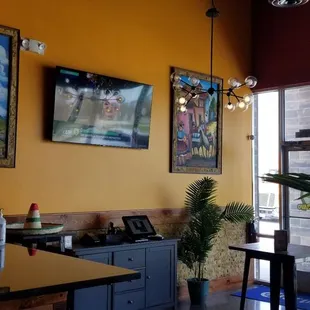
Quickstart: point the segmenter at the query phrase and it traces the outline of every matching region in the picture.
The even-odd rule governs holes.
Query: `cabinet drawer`
[[[114,265],[117,266],[132,269],[138,268],[145,267],[145,249],[140,249],[138,250],[120,251],[114,253]]]
[[[140,272],[141,276],[141,278],[139,279],[133,280],[126,282],[118,283],[114,285],[114,289],[115,293],[118,293],[126,291],[140,289],[144,288],[145,284],[145,269],[136,269],[136,271]]]
[[[113,310],[141,310],[145,308],[145,293],[143,289],[142,291],[130,292],[132,293],[116,294],[114,296],[114,305]]]
[[[90,255],[80,256],[80,258],[91,261],[96,262],[107,264],[109,264],[109,253],[103,253],[99,254],[94,254]]]

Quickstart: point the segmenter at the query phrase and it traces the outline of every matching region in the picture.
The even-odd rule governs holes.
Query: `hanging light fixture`
[[[269,0],[269,3],[276,7],[285,8],[297,7],[305,4],[308,3],[309,0]]]
[[[213,56],[214,34],[214,18],[217,18],[220,14],[214,3],[214,0],[212,0],[212,7],[206,12],[206,16],[211,19],[211,30],[210,53],[210,82],[211,84],[209,89],[203,89],[201,86],[200,80],[197,76],[193,75],[188,76],[184,81],[180,75],[175,72],[172,73],[171,80],[173,89],[177,91],[178,96],[175,103],[178,104],[180,112],[187,112],[186,104],[192,99],[198,99],[202,94],[202,96],[208,93],[211,97],[216,92],[221,93],[225,93],[228,99],[228,101],[225,107],[232,112],[237,108],[243,111],[246,111],[252,103],[254,98],[252,94],[248,94],[243,96],[236,95],[236,89],[243,87],[254,88],[257,83],[257,78],[253,76],[249,76],[242,82],[235,78],[231,78],[228,80],[229,88],[225,89],[215,89],[213,86],[214,81],[213,70]]]

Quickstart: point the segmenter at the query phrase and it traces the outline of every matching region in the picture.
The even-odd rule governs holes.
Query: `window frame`
[[[291,86],[264,91],[254,93],[254,107],[252,115],[252,130],[254,137],[252,149],[253,183],[253,201],[255,209],[255,213],[258,214],[259,203],[258,202],[258,183],[255,178],[258,174],[257,167],[255,167],[255,153],[253,150],[258,147],[258,119],[257,115],[258,99],[258,95],[264,93],[276,91],[278,92],[279,116],[278,120],[279,122],[279,173],[285,173],[289,172],[289,152],[302,150],[305,151],[310,151],[310,136],[309,140],[293,141],[285,141],[285,91],[296,88],[310,87],[310,84],[303,84],[305,85]],[[290,218],[289,209],[289,189],[285,187],[280,186],[279,191],[279,219],[280,229],[286,229],[290,234],[289,223]],[[275,236],[263,234],[258,232],[256,236],[273,239]]]

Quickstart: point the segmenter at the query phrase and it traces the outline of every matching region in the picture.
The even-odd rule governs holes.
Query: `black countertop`
[[[130,270],[122,268],[89,261],[71,257],[38,250],[30,255],[27,248],[17,245],[7,244],[4,248],[4,256],[3,253],[3,248],[0,248],[0,301],[27,297],[73,290],[76,289],[96,286],[132,280],[140,278],[140,273]]]

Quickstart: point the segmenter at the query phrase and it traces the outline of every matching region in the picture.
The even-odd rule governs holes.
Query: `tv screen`
[[[57,67],[56,79],[55,100],[52,141],[85,144],[142,149],[148,149],[149,143],[152,98],[153,90],[153,86],[111,77],[61,67]]]

